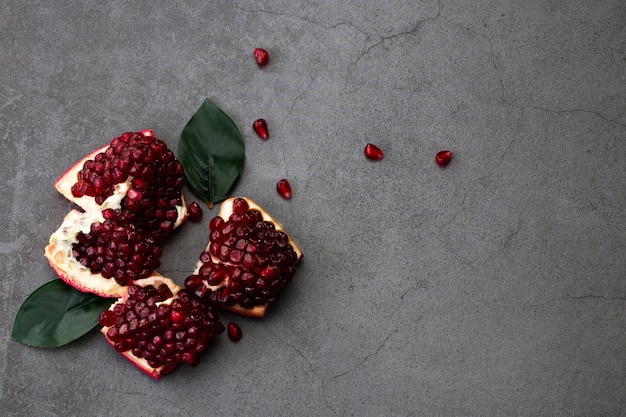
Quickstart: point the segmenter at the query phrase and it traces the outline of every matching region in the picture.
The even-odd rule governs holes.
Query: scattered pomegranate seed
[[[194,201],[188,206],[189,219],[192,221],[197,222],[201,220],[202,216],[202,209],[198,203]]]
[[[288,200],[292,198],[292,190],[289,181],[286,179],[281,179],[277,184],[277,190],[278,192],[283,198]]]
[[[268,64],[269,60],[269,54],[267,50],[260,48],[256,48],[254,51],[254,57],[256,61],[259,66],[264,66]]]
[[[448,165],[451,161],[453,157],[453,155],[451,151],[447,150],[443,150],[443,151],[438,152],[435,157],[436,162],[440,167],[444,167]]]
[[[232,322],[228,324],[227,329],[229,337],[232,341],[236,343],[241,340],[242,336],[242,331],[240,327],[235,323]]]
[[[369,143],[365,146],[364,153],[366,157],[366,158],[375,161],[379,161],[383,159],[384,155],[383,151],[377,146],[373,144]]]
[[[264,140],[270,139],[269,138],[269,133],[266,121],[263,119],[257,119],[253,124],[253,128],[256,133]]]

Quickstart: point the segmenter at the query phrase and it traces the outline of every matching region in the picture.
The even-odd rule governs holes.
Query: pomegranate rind
[[[72,255],[71,241],[64,239],[55,239],[60,235],[69,235],[78,231],[78,227],[74,228],[70,225],[84,221],[86,216],[95,216],[106,208],[116,208],[123,196],[117,193],[107,199],[102,205],[98,205],[92,196],[75,197],[72,193],[71,188],[77,181],[78,175],[87,161],[94,159],[96,155],[107,150],[110,145],[106,145],[95,150],[74,164],[57,179],[54,184],[55,189],[68,200],[81,208],[85,213],[73,209],[64,219],[61,226],[53,233],[44,251],[44,255],[48,260],[52,268],[62,280],[82,292],[89,292],[105,298],[119,298],[125,291],[125,287],[120,285],[113,279],[104,278],[100,273],[93,274],[88,268],[81,265]],[[175,230],[189,218],[184,194],[181,193],[182,204],[176,207],[178,214],[174,227]],[[125,193],[132,177],[129,177],[124,183],[120,183],[116,187],[119,191]],[[150,130],[139,131],[146,136],[154,136],[154,132]],[[145,282],[144,278],[130,283]]]
[[[285,233],[288,239],[288,243],[292,246],[297,258],[297,264],[303,257],[303,252],[299,245],[295,242],[291,236],[277,220],[258,204],[249,198],[245,197],[232,197],[222,202],[218,214],[222,219],[227,220],[234,211],[233,204],[236,198],[242,198],[248,203],[249,209],[254,209],[259,211],[263,215],[263,220],[268,221],[273,223],[277,231],[281,231]],[[266,303],[261,305],[257,305],[251,308],[245,308],[238,304],[230,306],[229,305],[217,304],[220,309],[244,316],[256,318],[261,318],[265,317],[270,303]],[[198,261],[193,274],[198,274],[203,264],[203,261]],[[231,264],[228,262],[223,262],[211,254],[212,261],[216,263],[227,264]],[[219,288],[223,285],[209,286],[205,281],[204,285],[214,290]],[[211,241],[204,250],[210,254],[210,247]]]
[[[144,358],[140,358],[132,354],[131,350],[122,352],[118,352],[141,371],[147,375],[157,380],[168,373],[170,373],[173,369],[166,370],[164,365],[156,368],[151,367],[148,362]],[[181,288],[170,279],[163,276],[157,273],[142,280],[139,285],[144,286],[152,285],[156,288],[163,284],[167,284],[171,291],[172,291],[173,297],[163,302],[166,303],[171,302],[177,295]],[[100,331],[104,336],[108,344],[114,347],[115,343],[107,336],[108,326],[103,326]],[[118,300],[118,301],[112,304],[109,310],[113,310],[116,304],[125,303],[128,297],[127,290]]]

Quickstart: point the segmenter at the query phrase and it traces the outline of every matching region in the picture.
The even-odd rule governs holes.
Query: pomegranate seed
[[[242,336],[242,331],[240,327],[235,323],[232,322],[228,324],[227,328],[229,337],[232,341],[236,343],[241,340]]]
[[[278,192],[283,198],[288,200],[292,198],[292,190],[289,181],[286,179],[281,179],[277,184],[277,190]]]
[[[364,153],[366,157],[366,158],[375,161],[379,161],[383,159],[384,155],[383,151],[377,146],[373,144],[369,143],[365,146]]]
[[[202,216],[202,209],[198,203],[194,201],[188,206],[189,218],[192,221],[197,222],[201,220]]]
[[[254,51],[254,57],[256,61],[259,66],[264,66],[268,64],[269,60],[269,54],[267,50],[260,48],[255,48]]]
[[[257,119],[253,124],[253,128],[256,133],[264,140],[270,139],[269,138],[269,134],[267,124],[265,120],[263,119]]]
[[[108,327],[113,325],[117,322],[118,316],[118,314],[111,310],[106,310],[100,314],[99,320],[100,324]]]
[[[440,167],[444,167],[448,165],[451,161],[453,157],[453,155],[451,151],[447,150],[443,150],[443,151],[438,152],[435,157],[436,164],[440,166]]]

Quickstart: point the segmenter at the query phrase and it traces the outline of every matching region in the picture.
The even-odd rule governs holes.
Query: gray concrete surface
[[[1,142],[0,257],[0,415],[13,416],[626,416],[626,213],[626,5],[622,0],[504,1],[228,1],[7,1],[0,5],[0,138]],[[71,206],[51,186],[69,164],[123,131],[151,128],[175,149],[184,124],[207,96],[233,117],[246,138],[247,168],[234,193],[252,197],[276,216],[301,245],[306,255],[293,283],[264,321],[223,315],[224,321],[237,320],[245,338],[236,346],[223,336],[196,368],[182,367],[159,382],[151,381],[113,351],[96,331],[60,350],[29,348],[10,340],[11,325],[21,302],[37,287],[55,276],[42,255],[48,238]],[[182,283],[208,240],[206,224],[212,213],[205,210],[205,223],[189,224],[167,242],[161,272]],[[258,117],[267,118],[273,138],[266,142],[257,139],[250,125]],[[384,148],[385,160],[374,164],[363,157],[363,146],[370,141]],[[291,180],[295,197],[286,202],[275,193],[275,183],[284,176]],[[270,50],[271,65],[259,70],[251,55],[256,46]],[[456,158],[442,170],[432,160],[440,149],[452,149]]]

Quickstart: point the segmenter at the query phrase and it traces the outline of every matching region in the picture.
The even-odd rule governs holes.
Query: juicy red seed
[[[209,223],[209,227],[210,231],[215,231],[220,229],[224,223],[224,219],[218,216],[216,216],[211,219]]]
[[[99,321],[102,326],[106,326],[107,327],[112,326],[116,323],[118,318],[118,314],[111,310],[106,310],[101,313],[101,314],[99,318]]]
[[[189,219],[192,221],[197,222],[201,220],[202,216],[202,209],[198,203],[194,201],[188,206]]]
[[[369,159],[375,161],[379,161],[383,159],[384,155],[382,149],[375,145],[370,143],[369,143],[365,146],[364,151],[364,153],[367,159]]]
[[[260,48],[255,48],[254,51],[254,57],[256,61],[259,66],[264,66],[268,64],[269,60],[269,54],[267,50]]]
[[[253,129],[259,136],[261,138],[266,141],[270,137],[267,125],[267,122],[263,119],[257,119],[253,124]]]
[[[444,167],[448,165],[451,161],[453,157],[453,156],[452,152],[448,150],[444,150],[438,152],[435,157],[436,164],[440,166],[440,167]]]
[[[286,179],[281,179],[277,184],[277,190],[279,194],[283,198],[288,200],[292,198],[292,190],[289,181]]]
[[[236,343],[241,340],[242,336],[242,330],[236,323],[230,322],[227,327],[228,335],[231,340]]]
[[[239,197],[234,199],[233,204],[233,211],[236,213],[240,214],[244,214],[249,208],[249,206],[248,202],[244,199]]]

